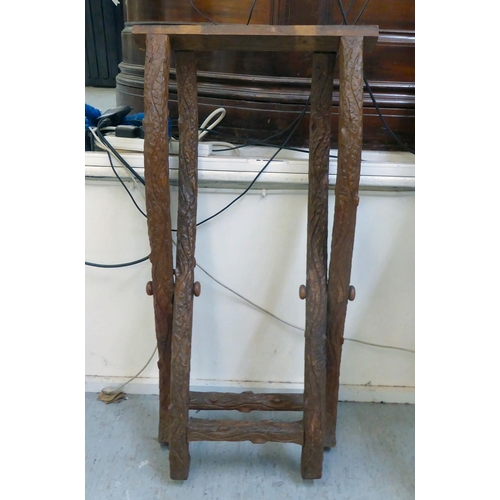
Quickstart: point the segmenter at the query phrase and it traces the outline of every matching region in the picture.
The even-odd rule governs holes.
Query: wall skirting
[[[415,387],[374,386],[368,385],[350,385],[340,384],[339,401],[415,404]],[[191,389],[202,391],[240,392],[246,390],[251,390],[257,392],[302,392],[304,385],[297,383],[267,383],[255,381],[241,382],[206,380],[191,380]],[[86,376],[85,391],[99,393],[102,389],[117,387],[126,382],[129,378],[123,377]],[[131,394],[137,394],[158,395],[158,378],[136,378],[124,388],[124,392]]]

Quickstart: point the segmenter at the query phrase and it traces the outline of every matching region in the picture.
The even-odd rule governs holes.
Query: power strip
[[[123,151],[144,152],[144,139],[139,138],[117,137],[108,133],[105,138],[111,145],[115,150]]]
[[[198,157],[206,157],[212,155],[212,144],[208,143],[198,143]],[[179,155],[179,142],[171,140],[169,146],[169,155]]]
[[[114,149],[121,151],[144,152],[144,139],[138,138],[117,137],[113,135],[106,135],[105,137]],[[212,144],[208,143],[198,143],[198,157],[206,157],[212,155]],[[169,144],[169,155],[179,155],[179,142],[171,140]]]

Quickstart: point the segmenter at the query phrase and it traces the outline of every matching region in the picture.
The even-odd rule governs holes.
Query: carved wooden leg
[[[188,439],[189,406],[190,398],[189,390],[194,281],[197,198],[198,128],[197,82],[195,54],[191,52],[177,52],[176,56],[179,108],[179,191],[177,233],[176,278],[174,296],[174,310],[172,344],[171,402],[169,415],[170,443],[170,475],[172,479],[184,480],[188,478],[190,462]]]
[[[173,306],[173,265],[170,202],[169,171],[168,124],[168,88],[170,57],[170,45],[168,37],[164,35],[147,35],[144,87],[144,104],[145,116],[143,121],[146,139],[144,147],[145,183],[147,219],[151,252],[150,259],[152,266],[152,291],[154,303],[155,325],[158,349],[159,387],[160,400],[159,423],[159,442],[168,443],[168,409],[170,401],[170,371]]]
[[[336,426],[341,355],[349,289],[357,206],[359,202],[359,185],[362,143],[363,97],[363,37],[341,37],[339,50],[340,80],[339,137],[337,177],[335,193],[335,207],[329,271],[328,294],[327,358],[325,447],[333,447],[336,443]]]
[[[302,449],[301,467],[302,477],[306,479],[321,478],[324,446],[323,429],[325,399],[327,300],[327,246],[328,224],[328,180],[330,141],[331,136],[330,127],[333,82],[334,54],[314,53],[313,60],[310,124],[309,182],[308,195],[306,308],[305,357],[304,402],[304,443]]]

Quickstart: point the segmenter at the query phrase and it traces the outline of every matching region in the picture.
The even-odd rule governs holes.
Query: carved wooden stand
[[[203,440],[213,441],[292,442],[302,446],[301,470],[303,478],[313,479],[322,477],[323,448],[335,446],[335,437],[341,353],[347,302],[354,299],[354,289],[350,284],[350,277],[358,196],[362,142],[363,76],[363,49],[372,48],[378,36],[378,28],[373,26],[351,26],[137,25],[132,29],[139,45],[146,48],[144,104],[145,147],[144,152],[148,229],[151,248],[152,282],[148,283],[147,292],[153,296],[160,371],[160,408],[159,441],[169,445],[171,479],[187,480],[190,465],[189,442]],[[237,50],[243,49],[258,51],[313,51],[313,62],[311,94],[306,286],[300,287],[300,295],[306,302],[304,394],[238,394],[189,392],[193,301],[193,295],[200,295],[200,285],[194,281],[197,197],[198,127],[196,51]],[[179,102],[179,191],[176,268],[173,272],[170,204],[168,130],[168,84],[171,50],[175,51]],[[333,72],[337,52],[340,66],[340,104],[339,143],[335,206],[330,264],[327,276],[328,198],[328,182]],[[257,410],[303,411],[303,419],[295,422],[211,420],[189,418],[189,409],[204,410],[223,409],[247,412]]]

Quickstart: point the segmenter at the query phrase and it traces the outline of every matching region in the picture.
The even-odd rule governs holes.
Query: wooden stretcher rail
[[[379,28],[368,26],[192,26],[147,25],[134,27],[135,33],[147,39],[145,83],[145,153],[146,195],[153,281],[148,289],[155,298],[156,331],[160,356],[159,370],[166,372],[160,383],[160,441],[169,443],[170,477],[176,480],[187,480],[190,466],[189,441],[212,441],[288,442],[302,445],[301,472],[303,479],[321,479],[324,447],[335,446],[339,375],[347,301],[352,300],[350,280],[360,174],[363,121],[363,46],[375,44]],[[217,49],[278,51],[295,50],[313,51],[310,105],[310,138],[306,284],[300,287],[300,298],[306,299],[304,393],[300,395],[284,394],[256,394],[200,393],[189,391],[193,313],[193,296],[199,296],[200,288],[194,281],[198,176],[197,52]],[[179,156],[176,266],[173,271],[169,199],[167,121],[170,54],[172,49],[176,52],[179,110]],[[329,271],[327,267],[329,161],[333,71],[337,59],[340,78],[339,145],[333,231]],[[272,410],[303,411],[303,420],[292,422],[189,419],[189,409]]]
[[[193,410],[236,410],[241,412],[262,411],[303,411],[303,394],[289,393],[274,393],[256,394],[252,392],[234,393],[210,392],[200,392],[190,391],[190,397],[189,408]]]
[[[288,51],[325,52],[338,52],[340,37],[363,37],[364,51],[372,50],[377,42],[379,31],[377,26],[306,26],[234,25],[172,25],[154,24],[152,25],[137,25],[132,28],[132,35],[145,35],[149,34],[166,35],[170,38],[172,49],[176,51],[214,51],[218,50],[237,51],[261,51],[265,52]],[[136,42],[140,48],[145,48],[145,36],[135,36]]]
[[[192,418],[189,420],[188,435],[188,441],[229,441],[233,442],[244,441],[249,441],[255,444],[262,444],[268,442],[294,443],[302,446],[304,433],[302,421],[286,422],[278,422],[270,420],[250,421],[224,420],[211,420]]]

